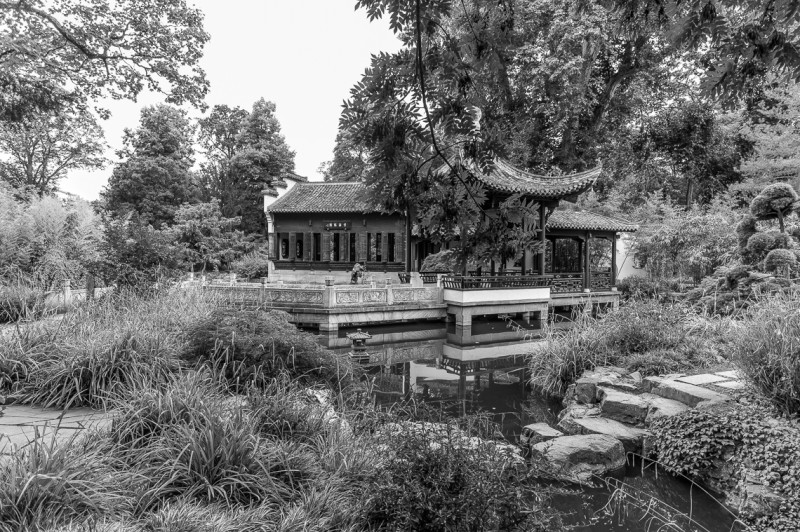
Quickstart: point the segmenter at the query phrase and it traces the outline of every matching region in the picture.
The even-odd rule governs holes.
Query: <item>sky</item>
[[[296,172],[313,180],[323,179],[317,172],[320,163],[331,159],[342,102],[348,97],[350,87],[359,80],[373,53],[396,51],[401,46],[384,20],[369,22],[363,10],[354,11],[355,0],[195,0],[194,4],[205,13],[205,29],[210,35],[201,64],[211,84],[206,101],[209,105],[224,104],[250,109],[255,101],[261,97],[274,102],[286,141],[296,153]],[[116,160],[115,151],[120,148],[124,128],[134,128],[138,124],[140,108],[163,101],[163,96],[144,92],[136,102],[111,100],[100,103],[112,112],[111,118],[102,122],[108,147],[107,157],[112,164]],[[105,169],[96,171],[74,171],[61,182],[62,190],[90,200],[97,199],[114,167],[110,164]],[[200,111],[190,110],[190,116],[201,117]]]

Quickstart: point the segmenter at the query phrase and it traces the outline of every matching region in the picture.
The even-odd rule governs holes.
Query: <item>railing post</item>
[[[392,286],[391,284],[387,279],[387,283],[385,288],[386,292],[386,299],[387,305],[392,305],[394,301],[393,294]]]
[[[235,286],[236,284],[236,277],[237,277],[235,272],[230,272],[229,275],[229,280],[230,286]]]
[[[72,296],[71,291],[71,279],[64,279],[62,287],[62,296],[65,305],[70,301]]]

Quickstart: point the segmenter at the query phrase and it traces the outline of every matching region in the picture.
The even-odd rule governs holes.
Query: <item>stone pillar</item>
[[[472,336],[472,316],[469,310],[462,308],[458,308],[455,314],[456,326],[456,335],[464,337],[468,337]]]
[[[236,278],[237,276],[235,272],[230,272],[229,275],[229,283],[231,286],[235,286],[236,284]]]
[[[614,233],[611,240],[612,246],[611,269],[611,286],[613,289],[616,285],[618,275],[617,260],[617,235],[618,234]]]
[[[62,287],[62,295],[64,304],[69,303],[72,297],[71,288],[71,279],[64,279]]]
[[[591,233],[586,233],[583,246],[582,245],[583,253],[583,265],[584,275],[583,284],[584,292],[590,292],[591,288],[590,255],[590,243]]]
[[[419,273],[420,272],[411,272],[410,275],[410,286],[412,287],[416,287],[418,288],[423,287],[423,282]]]

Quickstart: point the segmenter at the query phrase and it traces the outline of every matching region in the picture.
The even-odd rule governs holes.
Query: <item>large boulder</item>
[[[642,394],[642,398],[648,402],[649,406],[644,425],[648,426],[657,419],[664,417],[670,417],[688,411],[689,407],[683,403],[652,394]]]
[[[580,430],[574,423],[575,419],[580,419],[588,417],[599,417],[601,413],[600,408],[596,406],[582,404],[576,403],[572,403],[560,412],[558,417],[559,421],[557,426],[561,430],[568,434],[579,434]]]
[[[601,477],[624,468],[626,462],[624,448],[620,441],[610,436],[596,434],[586,435],[563,436],[531,446],[532,456],[541,459],[544,463],[546,469],[560,479],[583,484],[591,484],[596,477]]]
[[[612,387],[619,387],[625,389],[635,388],[633,381],[629,382],[624,377],[629,373],[624,369],[611,366],[599,367],[592,371],[587,371],[575,382],[574,389],[569,391],[574,394],[575,401],[584,404],[592,404],[598,401],[597,391],[599,386]]]

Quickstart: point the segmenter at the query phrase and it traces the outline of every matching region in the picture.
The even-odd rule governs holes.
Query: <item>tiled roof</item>
[[[494,190],[511,193],[525,193],[537,198],[550,199],[562,198],[586,191],[592,186],[602,170],[601,166],[587,171],[572,174],[553,176],[534,174],[516,167],[501,159],[495,159],[492,169],[487,173],[482,172],[474,163],[467,163],[470,170],[475,177],[489,188]],[[440,167],[438,171],[443,172],[447,171],[445,167]]]
[[[269,211],[275,213],[294,213],[317,212],[323,213],[342,212],[356,213],[373,212],[379,212],[376,206],[370,198],[368,189],[362,183],[316,183],[299,183],[269,207]]]
[[[625,220],[584,211],[569,211],[556,209],[550,216],[546,225],[547,229],[608,231],[621,232],[635,232],[639,227]]]
[[[308,182],[308,181],[307,177],[301,176],[297,174],[294,172],[289,172],[284,178],[290,179],[297,182]]]

